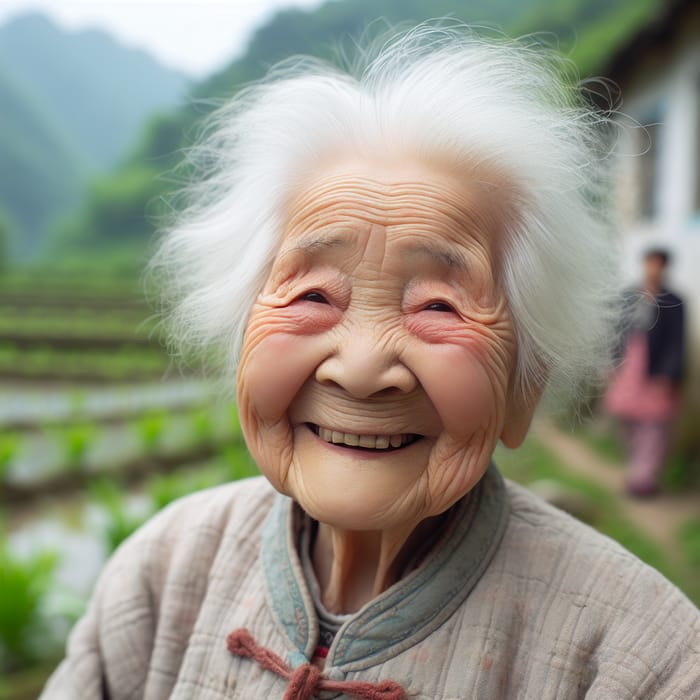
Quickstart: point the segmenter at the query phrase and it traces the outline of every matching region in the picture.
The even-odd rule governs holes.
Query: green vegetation
[[[45,621],[42,608],[49,590],[52,575],[56,562],[56,556],[50,553],[42,553],[23,558],[11,553],[5,534],[0,531],[0,673],[6,673],[30,664],[36,662],[46,650]]]
[[[13,462],[16,457],[19,450],[20,441],[18,435],[3,431],[0,435],[0,485],[4,482]]]
[[[148,125],[136,147],[119,169],[93,187],[81,211],[63,226],[55,241],[57,251],[68,249],[106,253],[119,247],[126,256],[131,245],[134,255],[143,254],[144,247],[157,225],[159,215],[166,211],[162,202],[176,189],[175,180],[187,179],[184,170],[164,178],[162,173],[172,170],[181,161],[183,148],[189,145],[199,129],[199,123],[220,101],[231,96],[243,85],[263,76],[269,65],[292,55],[309,54],[336,62],[342,54],[352,59],[355,39],[379,34],[388,24],[409,23],[437,17],[450,17],[479,24],[490,23],[513,35],[539,32],[542,40],[568,53],[584,77],[602,69],[608,57],[645,23],[655,16],[663,6],[662,0],[561,0],[553,4],[547,0],[476,0],[467,4],[453,0],[336,0],[312,10],[288,9],[278,12],[254,34],[245,54],[221,71],[192,89],[193,101],[171,115],[160,115]]]
[[[106,522],[101,534],[107,552],[111,553],[150,517],[176,500],[198,491],[239,479],[255,476],[259,473],[244,447],[240,445],[225,447],[227,457],[214,459],[209,462],[181,468],[169,474],[158,474],[150,477],[146,482],[141,493],[134,499],[124,487],[113,481],[101,480],[91,484],[89,491],[94,502],[102,508],[106,517]]]
[[[192,431],[194,439],[198,442],[205,442],[209,440],[213,437],[215,428],[210,411],[203,407],[203,408],[196,410],[192,417]]]
[[[145,414],[138,420],[137,427],[137,432],[144,450],[146,454],[152,454],[156,452],[162,441],[163,435],[165,431],[167,422],[167,415],[161,411],[152,411]]]
[[[113,349],[83,351],[79,350],[56,351],[49,347],[36,347],[29,349],[23,349],[10,346],[0,346],[0,375],[8,378],[70,380],[76,382],[127,381],[148,378],[157,379],[163,376],[170,363],[169,358],[162,352],[139,349],[124,348],[115,353]]]
[[[183,97],[187,84],[184,75],[160,65],[146,53],[123,47],[107,34],[99,31],[66,32],[40,14],[19,16],[0,27],[0,101],[3,106],[0,134],[0,206],[7,209],[18,228],[17,253],[26,258],[38,251],[52,225],[78,205],[89,177],[114,167],[136,140],[136,135],[148,118],[164,109],[172,109]]]
[[[582,440],[601,457],[610,462],[619,464],[622,468],[625,460],[624,450],[617,436],[615,421],[599,418],[588,420],[575,423],[571,423],[577,437]]]
[[[128,507],[126,498],[123,490],[111,481],[102,480],[91,484],[89,491],[96,503],[103,508],[107,517],[107,521],[101,533],[107,554],[114,552],[121,543],[141,526],[151,513],[134,514]]]
[[[0,273],[4,272],[8,265],[11,251],[16,242],[16,233],[13,226],[10,221],[9,215],[0,207]],[[3,177],[0,173],[0,179]]]
[[[680,541],[686,553],[687,558],[691,565],[700,569],[700,517],[689,521],[683,525],[679,534]]]
[[[63,429],[55,431],[57,441],[60,446],[61,462],[68,468],[74,470],[80,470],[85,467],[88,450],[94,441],[97,435],[97,429],[95,425],[88,423],[75,423]]]
[[[673,492],[682,492],[697,485],[700,478],[700,444],[698,440],[696,426],[696,417],[699,413],[689,400],[680,420],[673,447],[667,460],[662,477],[664,489]],[[613,420],[599,416],[594,419],[575,424],[575,435],[582,440],[602,458],[623,468],[626,461],[626,455],[621,441],[616,435],[616,426]],[[688,387],[688,392],[695,392],[694,387]]]

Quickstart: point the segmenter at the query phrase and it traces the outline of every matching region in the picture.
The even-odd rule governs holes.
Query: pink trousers
[[[672,430],[672,421],[631,421],[627,420],[622,422],[623,437],[629,458],[628,469],[627,486],[630,492],[640,495],[651,494],[658,490],[661,473],[669,450]]]

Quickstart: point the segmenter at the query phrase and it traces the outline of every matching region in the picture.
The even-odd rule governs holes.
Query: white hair
[[[265,79],[242,90],[213,116],[214,130],[192,153],[197,175],[186,191],[187,205],[166,231],[153,265],[166,275],[166,294],[176,349],[216,351],[228,369],[234,372],[249,311],[267,275],[282,235],[284,205],[322,160],[332,153],[375,154],[386,150],[431,158],[444,155],[454,163],[485,164],[508,176],[508,205],[516,214],[507,225],[501,274],[518,341],[517,377],[525,391],[546,383],[558,394],[562,389],[573,391],[599,374],[608,354],[614,319],[617,246],[607,219],[602,126],[608,121],[587,105],[571,76],[571,65],[552,50],[503,38],[484,39],[465,26],[430,23],[394,35],[386,43],[363,53],[362,64],[348,71],[311,58],[296,58],[275,66]]]

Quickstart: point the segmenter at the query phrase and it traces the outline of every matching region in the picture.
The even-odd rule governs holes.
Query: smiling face
[[[250,314],[238,372],[238,407],[247,444],[261,470],[278,490],[293,497],[314,518],[342,529],[379,530],[414,526],[424,518],[441,513],[471,489],[483,475],[499,437],[513,447],[521,441],[532,413],[515,398],[512,386],[516,351],[513,327],[497,274],[504,203],[502,189],[474,177],[410,162],[385,165],[347,162],[308,183],[290,205],[284,235],[268,279]]]

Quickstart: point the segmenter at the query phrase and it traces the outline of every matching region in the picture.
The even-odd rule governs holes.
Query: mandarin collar
[[[505,485],[497,469],[492,464],[476,487],[457,504],[457,510],[446,531],[426,557],[421,565],[352,615],[340,628],[326,657],[326,667],[344,672],[361,670],[384,662],[420,642],[445,622],[464,601],[483,574],[495,553],[506,528],[508,513]],[[278,494],[265,524],[262,540],[262,553],[267,599],[279,629],[287,643],[290,664],[294,667],[307,663],[314,653],[318,637],[318,620],[297,550],[297,543],[302,512],[290,498]]]

